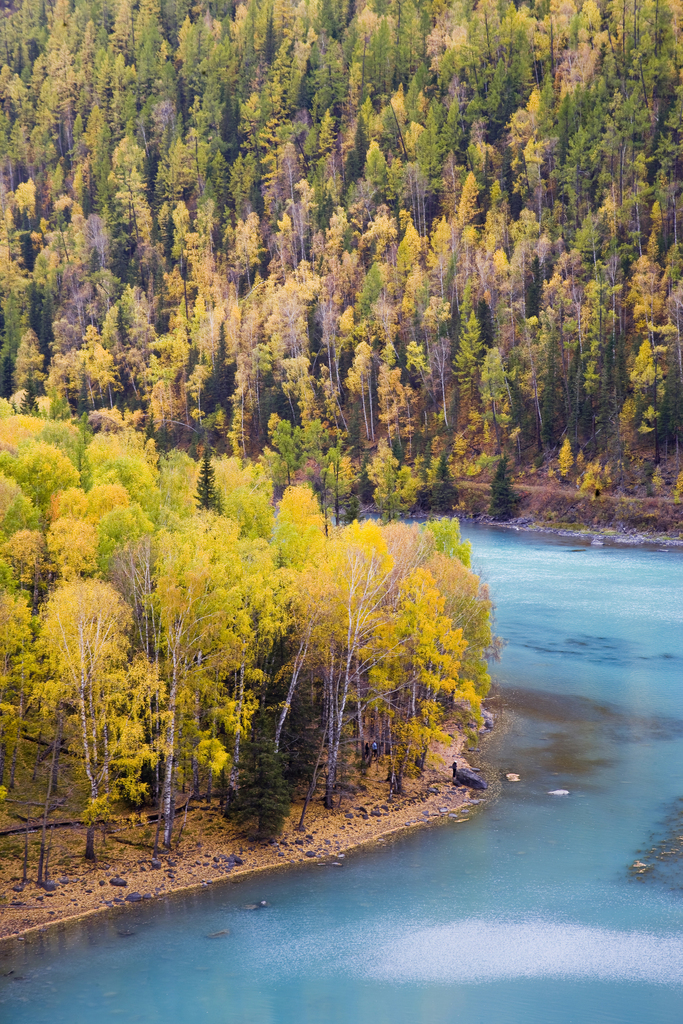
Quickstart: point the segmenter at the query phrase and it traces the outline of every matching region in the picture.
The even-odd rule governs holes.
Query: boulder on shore
[[[486,709],[482,708],[481,713],[483,721],[483,725],[480,731],[489,731],[493,729],[495,722],[493,715]]]
[[[457,769],[455,780],[459,784],[477,790],[486,790],[489,784],[475,772],[467,767],[462,767]]]

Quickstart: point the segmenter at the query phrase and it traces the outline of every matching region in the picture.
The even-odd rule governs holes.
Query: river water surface
[[[683,770],[683,554],[648,548],[589,547],[577,541],[502,530],[465,527],[474,545],[474,566],[490,586],[496,605],[496,630],[508,641],[500,664],[493,666],[499,726],[471,758],[503,781],[500,797],[472,810],[468,823],[451,822],[347,859],[343,868],[312,866],[283,875],[214,887],[83,924],[0,958],[0,1020],[20,1024],[81,1024],[119,1019],[146,1024],[443,1024],[462,1021],[468,1024],[680,1024],[683,1015]],[[270,905],[256,913],[241,906],[263,899]],[[640,876],[631,867],[638,859],[653,867]],[[521,775],[518,784],[505,781],[507,771]],[[566,797],[548,795],[559,788],[570,791]]]

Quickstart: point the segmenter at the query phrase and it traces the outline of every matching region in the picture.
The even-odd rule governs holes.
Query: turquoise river
[[[496,605],[496,630],[508,643],[495,670],[497,727],[471,758],[502,781],[499,796],[472,810],[469,821],[425,829],[377,849],[348,857],[342,869],[315,865],[238,884],[224,884],[84,923],[23,946],[16,941],[0,956],[0,1020],[9,1024],[80,1024],[118,1020],[158,1024],[480,1024],[679,1024],[683,1017],[683,746],[683,552],[611,546],[497,529],[464,527],[474,546],[474,566],[490,586]],[[270,906],[257,912],[245,912],[242,905],[264,899]],[[654,867],[640,876],[631,867],[639,859]],[[518,784],[504,780],[509,771],[521,775]],[[562,798],[548,793],[559,788],[570,792]]]

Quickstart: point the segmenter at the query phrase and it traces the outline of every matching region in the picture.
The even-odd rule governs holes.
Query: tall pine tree
[[[234,807],[235,816],[238,821],[254,823],[256,827],[255,838],[264,839],[272,838],[280,832],[290,804],[290,796],[289,789],[283,777],[281,758],[276,751],[274,741],[258,737],[245,745],[244,755],[240,764],[240,787]]]
[[[491,496],[489,514],[496,519],[507,520],[513,516],[519,502],[519,497],[512,487],[508,471],[507,457],[503,456],[498,463],[491,487]]]
[[[220,497],[215,484],[215,473],[212,463],[212,452],[207,444],[203,450],[197,489],[195,497],[198,508],[220,512]]]

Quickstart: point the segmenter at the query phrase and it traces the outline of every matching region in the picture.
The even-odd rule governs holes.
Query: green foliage
[[[279,834],[290,806],[290,792],[283,776],[283,769],[280,755],[276,752],[273,740],[259,737],[245,744],[244,761],[245,775],[234,806],[234,813],[237,820],[255,826],[254,836],[261,839],[271,838]]]
[[[212,463],[212,453],[209,447],[205,446],[201,460],[195,499],[198,507],[207,511],[221,511],[219,494],[216,487],[215,472]]]
[[[450,511],[457,500],[457,490],[454,485],[448,462],[448,456],[444,451],[437,460],[431,492],[430,506],[433,512],[442,513]]]
[[[519,501],[519,497],[512,486],[508,470],[507,457],[503,456],[499,459],[494,477],[491,486],[491,496],[489,510],[489,514],[497,519],[508,520],[513,516]]]
[[[454,518],[442,518],[440,519],[429,519],[424,528],[429,531],[433,536],[436,550],[446,555],[450,558],[456,558],[469,569],[471,562],[471,541],[462,541],[460,531],[459,521]]]

